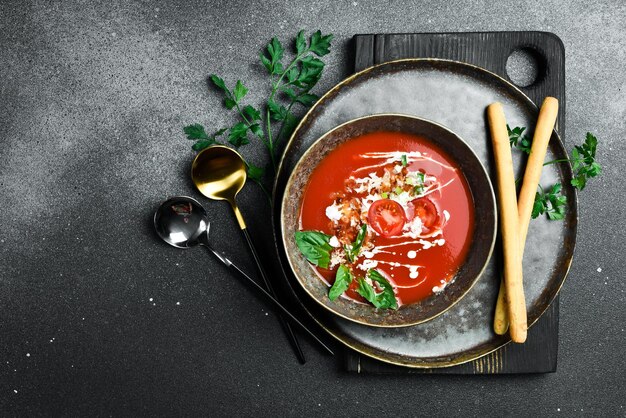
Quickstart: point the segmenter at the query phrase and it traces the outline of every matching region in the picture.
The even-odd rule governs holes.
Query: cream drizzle
[[[396,163],[401,160],[402,156],[405,155],[408,163],[426,160],[430,161],[450,170],[456,171],[457,169],[432,158],[422,154],[416,151],[417,152],[373,152],[358,155],[362,158],[380,159],[385,158],[385,162],[378,164],[357,168],[355,172],[361,171],[368,168],[372,168],[381,167],[392,163]]]
[[[394,287],[400,288],[404,288],[404,289],[408,288],[412,288],[417,287],[423,283],[426,279],[426,277],[425,276],[422,280],[414,284],[404,286],[398,285],[397,285]]]

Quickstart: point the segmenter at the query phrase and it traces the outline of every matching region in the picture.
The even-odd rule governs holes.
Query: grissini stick
[[[523,257],[526,239],[536,192],[539,183],[547,149],[556,121],[558,113],[558,99],[551,97],[547,97],[541,106],[529,156],[518,201],[519,241],[520,257]],[[505,287],[501,282],[494,319],[494,331],[501,335],[505,333],[508,327],[508,320],[505,302]]]
[[[499,196],[500,222],[504,259],[504,278],[508,303],[508,310],[510,326],[510,334],[513,341],[517,343],[522,343],[526,340],[527,332],[527,317],[522,277],[522,268],[519,247],[519,228],[517,203],[515,183],[511,151],[505,119],[501,103],[492,103],[487,109],[497,173],[497,187]]]

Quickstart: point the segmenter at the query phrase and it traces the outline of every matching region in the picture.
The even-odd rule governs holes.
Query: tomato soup
[[[312,263],[312,267],[323,281],[335,288],[334,296],[352,299],[357,303],[372,303],[377,307],[396,307],[417,302],[435,293],[445,292],[446,285],[452,280],[465,259],[470,245],[474,222],[473,200],[467,182],[457,164],[441,149],[426,138],[405,133],[381,131],[354,138],[342,144],[326,156],[312,172],[304,194],[300,212],[300,234],[311,233],[309,240],[300,249]],[[382,293],[392,289],[397,305],[383,305]]]

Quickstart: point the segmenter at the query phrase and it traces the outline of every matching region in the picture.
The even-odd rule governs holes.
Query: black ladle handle
[[[334,352],[311,331],[303,324],[286,308],[276,299],[261,286],[242,270],[238,266],[234,264],[227,258],[210,247],[208,247],[211,252],[228,267],[233,269],[238,272],[240,276],[244,278],[249,282],[260,292],[277,308],[309,335],[329,353],[334,356]]]
[[[247,228],[242,228],[241,230],[245,238],[264,283],[265,287],[270,295],[276,300],[276,294],[266,273],[254,246],[248,231]],[[302,364],[306,363],[306,359],[297,339],[290,325],[281,314],[279,317],[280,321],[284,330],[288,337],[293,348],[296,352],[298,359]]]

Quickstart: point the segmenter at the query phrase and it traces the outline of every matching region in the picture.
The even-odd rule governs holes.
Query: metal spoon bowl
[[[245,222],[237,206],[236,200],[236,196],[243,187],[247,178],[246,165],[242,157],[235,151],[228,147],[220,145],[214,145],[203,150],[197,155],[192,164],[192,168],[191,172],[192,180],[200,192],[208,198],[216,200],[225,200],[229,202],[234,211],[241,230],[246,228]]]
[[[170,199],[162,203],[154,216],[154,225],[157,233],[162,240],[177,248],[186,249],[205,242],[208,246],[208,236],[210,225],[207,212],[201,204],[193,198],[181,196]]]

